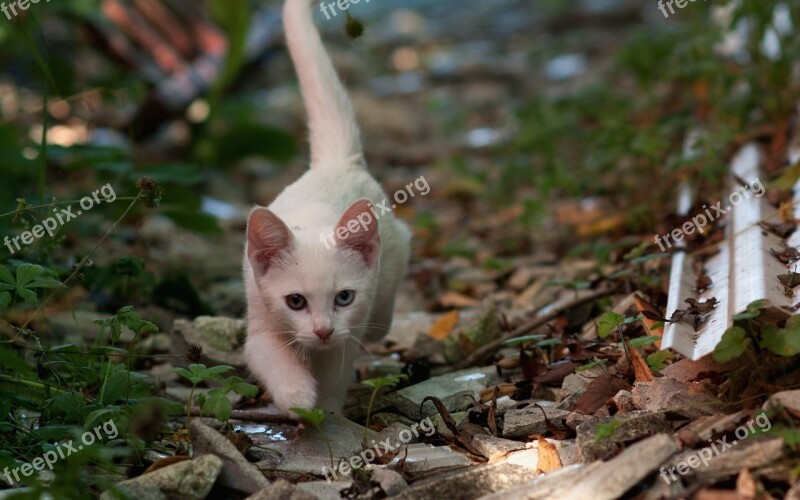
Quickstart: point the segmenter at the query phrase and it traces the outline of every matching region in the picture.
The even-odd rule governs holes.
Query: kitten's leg
[[[406,225],[399,221],[393,220],[396,237],[391,244],[384,247],[385,254],[382,258],[380,274],[378,278],[379,287],[376,294],[372,309],[367,319],[368,323],[364,339],[370,342],[377,342],[388,334],[392,321],[397,290],[405,275],[410,253],[410,244],[411,234]]]
[[[312,374],[298,357],[292,347],[284,347],[280,340],[268,333],[259,333],[249,332],[244,350],[244,354],[250,370],[267,389],[278,407],[284,412],[294,414],[290,412],[290,408],[297,407],[308,409],[314,408],[317,403],[317,383]]]
[[[327,411],[340,414],[342,409],[348,384],[352,381],[355,355],[359,347],[350,340],[345,344],[344,348],[335,348],[325,352],[319,352],[312,358],[312,371],[319,385],[317,406]]]

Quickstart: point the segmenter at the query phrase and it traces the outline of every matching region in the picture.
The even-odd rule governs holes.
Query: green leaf
[[[311,410],[306,409],[302,408],[294,407],[290,409],[295,413],[301,418],[316,428],[319,429],[325,417],[325,411],[319,408],[315,408]]]
[[[527,343],[536,342],[540,341],[546,338],[547,335],[537,334],[535,335],[531,335],[510,339],[503,342],[503,345],[514,346]]]
[[[24,376],[32,375],[34,373],[34,369],[26,362],[24,356],[13,349],[0,345],[0,370],[8,370]]]
[[[220,389],[212,389],[202,403],[201,410],[204,415],[209,415],[213,414],[217,419],[224,422],[230,419],[232,412],[232,407],[230,401],[227,397],[225,392]]]
[[[742,355],[751,343],[751,339],[747,336],[746,332],[742,327],[734,326],[725,331],[719,343],[713,351],[713,356],[714,360],[721,363],[725,363]]]
[[[615,419],[605,423],[597,426],[595,432],[595,441],[598,442],[611,437],[619,426],[620,426],[625,422],[622,420]]]
[[[630,340],[629,345],[633,347],[641,347],[653,344],[661,340],[661,336],[647,336],[645,337],[641,337]]]
[[[387,375],[380,377],[375,378],[362,381],[362,383],[375,389],[379,389],[383,387],[390,386],[394,385],[402,380],[406,380],[408,379],[407,375],[403,374],[396,374],[392,375]]]
[[[607,338],[625,319],[625,318],[613,311],[608,311],[598,318],[598,336],[601,338]]]
[[[552,338],[550,339],[544,340],[537,343],[537,347],[542,348],[551,347],[563,344],[563,340],[556,338]]]
[[[751,303],[747,305],[746,311],[732,316],[732,321],[737,321],[758,318],[761,314],[762,310],[770,307],[770,303],[766,299],[761,299]]]
[[[248,397],[255,397],[258,393],[258,387],[254,385],[246,383],[239,377],[232,376],[225,379],[223,388],[223,392],[227,395],[231,390],[237,394]]]
[[[5,266],[0,266],[0,280],[10,285],[15,285],[16,281],[13,276],[10,270]]]
[[[778,328],[772,325],[768,325],[764,326],[761,332],[761,339],[760,346],[770,350],[776,354],[784,356],[794,356],[800,353],[800,315],[789,317],[784,328]]]
[[[657,372],[663,369],[667,366],[666,361],[673,358],[673,354],[669,351],[658,351],[654,353],[647,356],[646,361],[648,365],[652,371]]]
[[[575,372],[580,372],[592,369],[593,368],[606,365],[609,361],[606,359],[598,359],[585,365],[576,368]]]

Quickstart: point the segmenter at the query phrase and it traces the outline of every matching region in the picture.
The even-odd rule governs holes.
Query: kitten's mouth
[[[338,339],[332,339],[330,338],[325,340],[315,339],[307,343],[306,346],[317,350],[327,350],[335,348],[339,348],[341,343]]]

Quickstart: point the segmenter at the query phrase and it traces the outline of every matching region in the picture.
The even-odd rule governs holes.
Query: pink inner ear
[[[379,256],[380,244],[380,238],[377,219],[371,208],[371,203],[366,199],[359,199],[348,208],[338,222],[334,233],[338,241],[337,246],[357,251],[362,255],[367,265],[371,266],[375,264]]]
[[[266,208],[256,208],[251,213],[248,219],[247,229],[248,251],[248,258],[254,270],[259,275],[265,274],[276,257],[291,246],[291,234],[287,226],[276,215]]]

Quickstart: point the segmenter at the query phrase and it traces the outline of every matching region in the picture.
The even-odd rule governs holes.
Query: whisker
[[[373,356],[373,354],[358,338],[353,335],[348,331],[347,332],[348,336],[357,342],[370,356]]]

